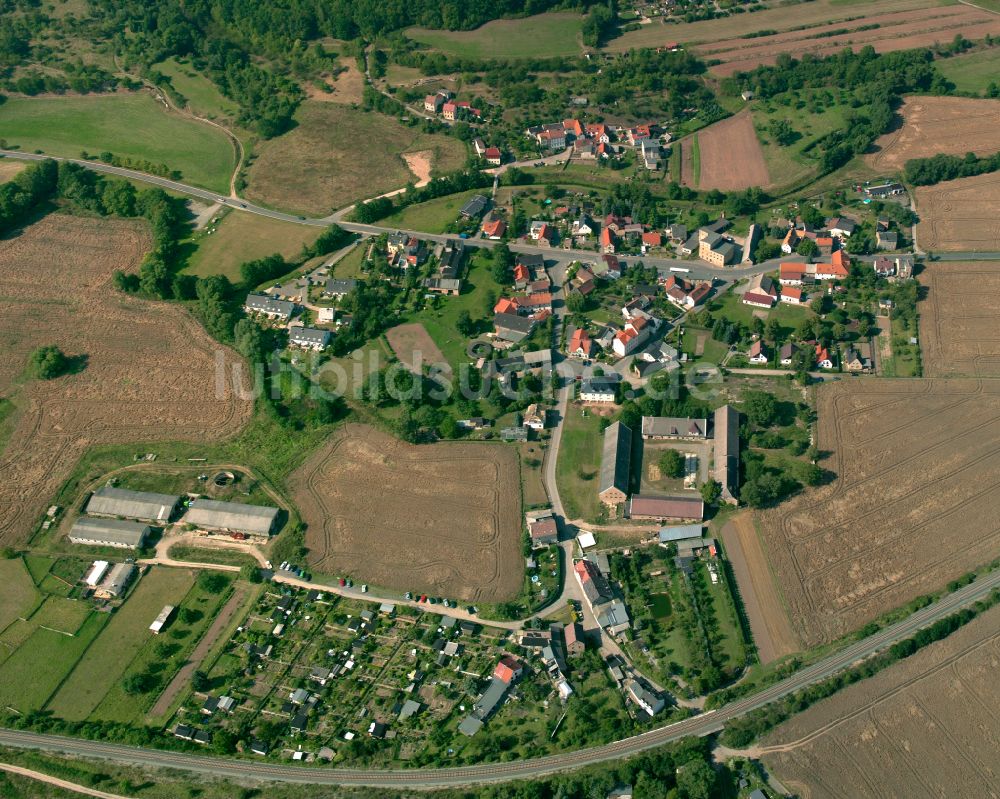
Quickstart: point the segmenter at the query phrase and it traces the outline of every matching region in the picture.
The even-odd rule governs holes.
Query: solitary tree
[[[53,345],[38,347],[31,355],[29,361],[29,370],[34,377],[41,379],[52,379],[65,373],[70,368],[70,359],[57,347]]]

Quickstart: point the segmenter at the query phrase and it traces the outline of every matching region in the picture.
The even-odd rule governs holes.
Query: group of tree
[[[904,168],[904,177],[907,182],[914,185],[932,185],[940,182],[994,172],[1000,170],[1000,153],[979,157],[969,151],[964,157],[951,155],[939,154],[928,158],[912,159],[907,161]]]
[[[365,224],[371,224],[407,206],[437,198],[479,188],[486,188],[492,184],[493,177],[479,170],[463,170],[432,179],[425,186],[418,188],[411,186],[407,187],[406,191],[392,198],[382,197],[373,199],[357,205],[353,213],[355,221]]]

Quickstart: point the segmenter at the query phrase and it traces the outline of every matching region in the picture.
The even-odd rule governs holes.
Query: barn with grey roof
[[[138,522],[115,519],[95,518],[83,516],[76,520],[69,533],[69,539],[72,543],[99,546],[108,546],[129,549],[141,548],[150,532],[150,526]]]
[[[614,422],[605,431],[600,473],[599,496],[603,504],[616,505],[625,502],[628,494],[631,461],[632,435],[631,429],[620,422]]]
[[[198,499],[192,503],[184,518],[184,522],[204,529],[237,532],[258,536],[269,536],[275,532],[279,512],[278,508],[204,499]]]
[[[128,518],[146,521],[167,523],[180,501],[179,496],[137,491],[119,488],[104,486],[93,493],[86,507],[86,513],[90,515]]]

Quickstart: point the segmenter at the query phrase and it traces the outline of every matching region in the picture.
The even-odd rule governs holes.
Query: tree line
[[[974,153],[969,152],[962,156],[940,154],[927,158],[909,159],[904,166],[904,179],[912,185],[932,185],[940,182],[994,172],[1000,170],[1000,153],[978,158]]]

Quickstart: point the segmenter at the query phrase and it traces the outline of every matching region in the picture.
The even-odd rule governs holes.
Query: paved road
[[[639,753],[687,736],[702,736],[720,731],[725,723],[804,687],[819,682],[945,616],[982,598],[1000,586],[999,570],[929,605],[896,624],[846,647],[770,687],[718,709],[602,746],[538,758],[502,763],[438,769],[356,769],[314,768],[212,757],[195,754],[178,753],[15,730],[0,730],[0,745],[68,754],[74,756],[109,759],[117,762],[148,767],[162,767],[225,778],[350,786],[427,788],[486,783],[535,778],[579,767],[611,761]]]

